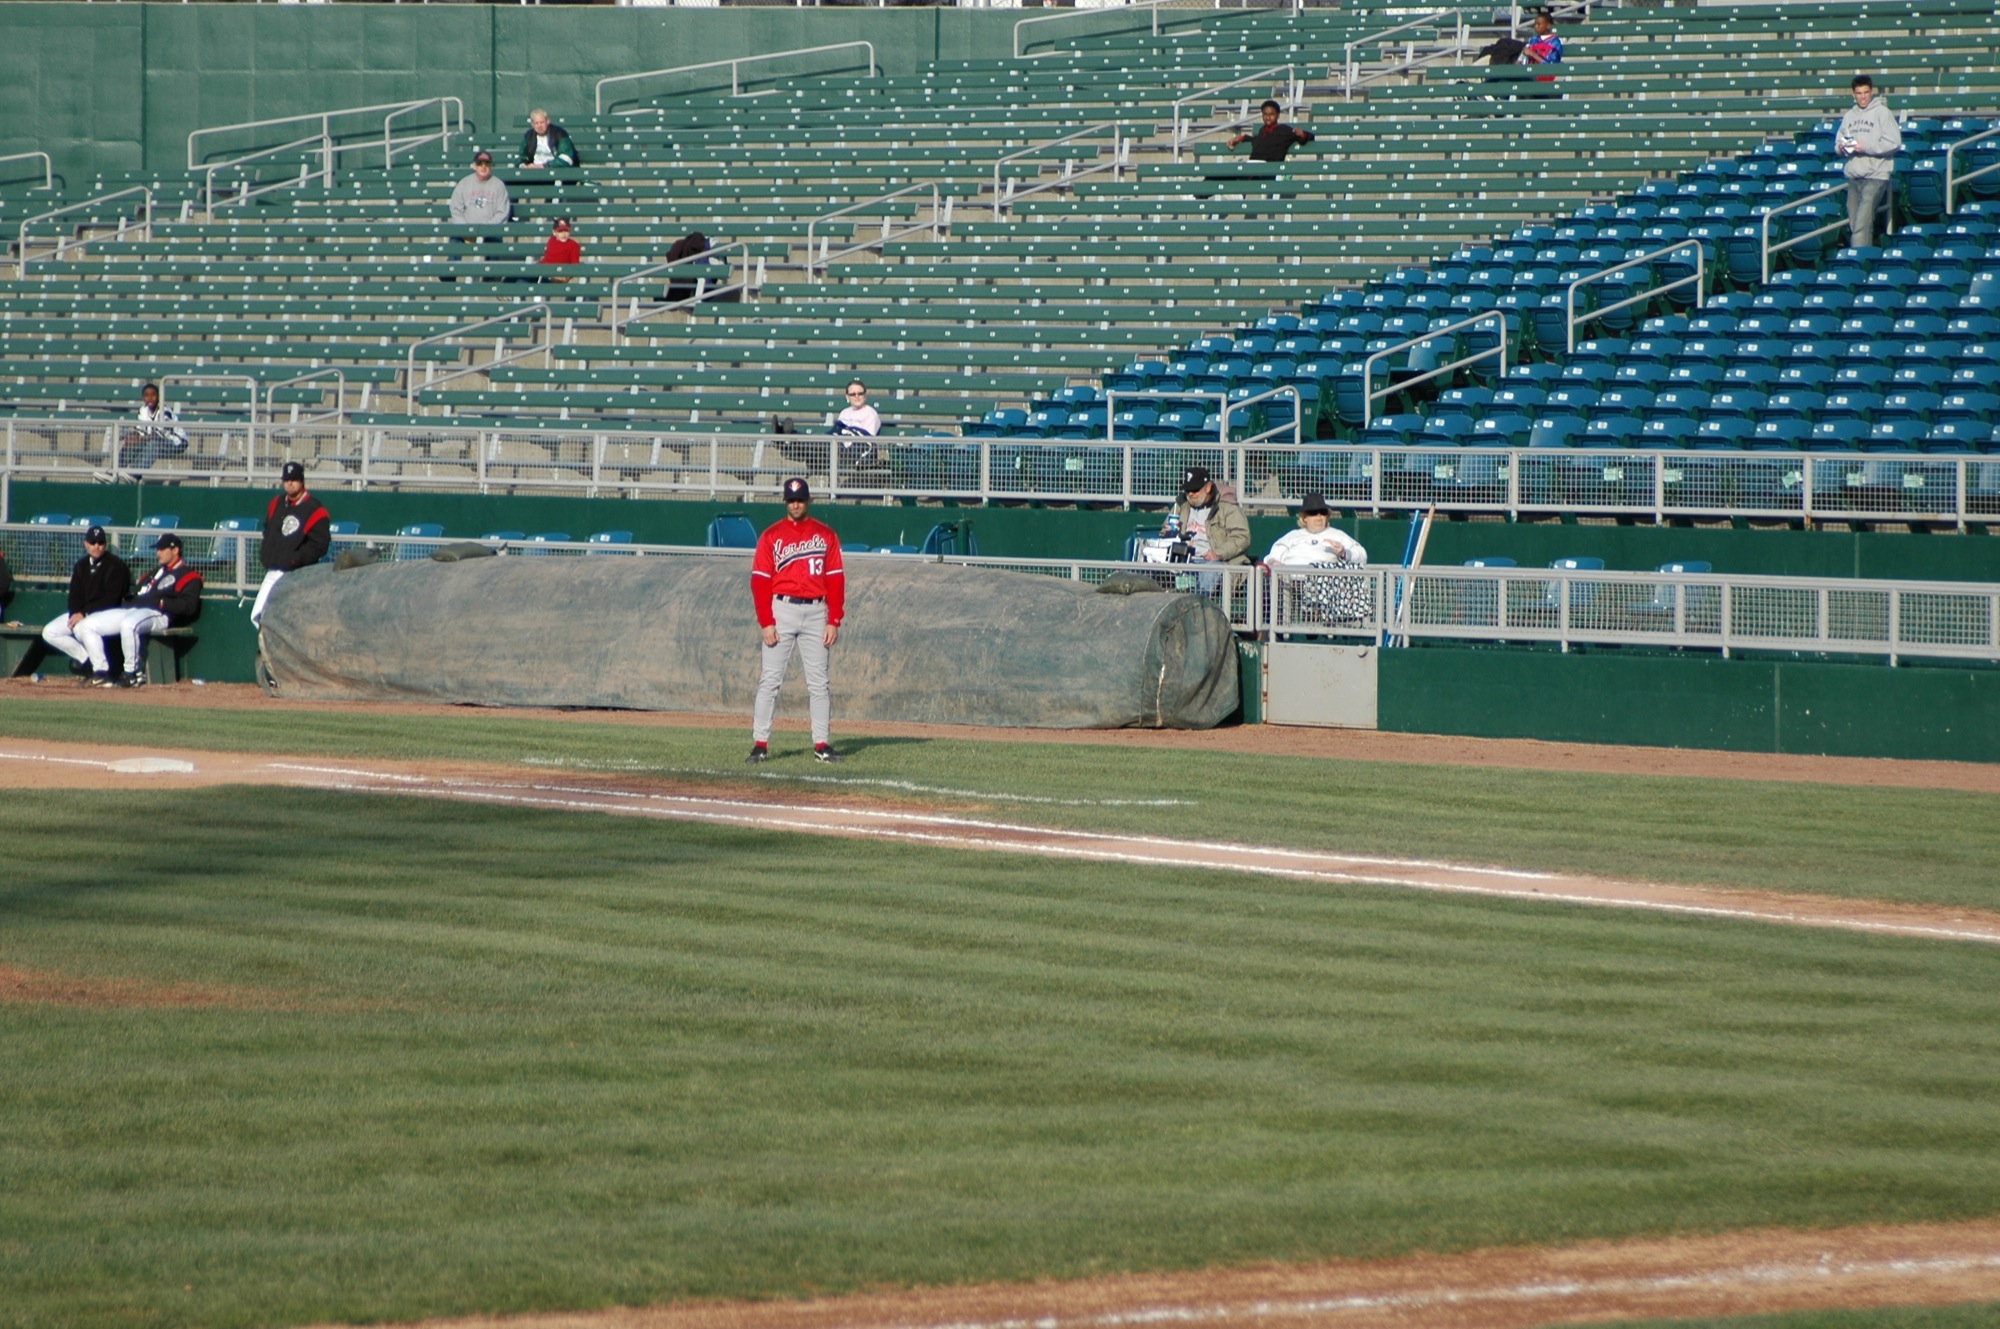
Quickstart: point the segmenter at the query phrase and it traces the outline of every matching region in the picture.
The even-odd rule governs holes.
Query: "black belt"
[[[789,603],[799,605],[822,604],[824,597],[813,597],[809,598],[784,595],[778,595],[776,599]]]

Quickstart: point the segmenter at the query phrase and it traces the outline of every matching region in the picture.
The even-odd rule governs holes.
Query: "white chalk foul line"
[[[748,777],[766,782],[828,785],[838,787],[864,787],[999,802],[1060,806],[1141,807],[1197,807],[1197,800],[1176,798],[1123,799],[1113,798],[1061,798],[919,784],[913,781],[851,776],[826,776],[758,770]],[[669,766],[637,762],[600,762],[563,758],[529,757],[523,764],[586,771],[739,778],[746,773],[733,769]]]
[[[1947,927],[1836,915],[1811,915],[1788,911],[1641,899],[1556,886],[1560,875],[1427,861],[1376,858],[1034,827],[942,815],[831,807],[778,807],[757,802],[626,791],[396,776],[391,787],[348,782],[335,786],[348,792],[407,793],[576,811],[637,815],[815,834],[843,833],[824,821],[798,819],[814,814],[904,823],[868,827],[869,836],[925,844],[1149,866],[1231,871],[1344,884],[1375,885],[1537,902],[1624,908],[1697,917],[1830,928],[1886,935],[2000,944],[2000,931]],[[1406,872],[1428,868],[1493,879],[1457,882],[1371,870],[1377,866]],[[1232,861],[1215,855],[1243,855],[1252,860],[1300,859],[1354,864],[1363,870],[1345,871],[1273,861]],[[1093,842],[1089,844],[1024,843],[996,836],[1002,832]],[[318,774],[369,777],[375,773],[287,765]],[[1503,885],[1506,878],[1549,882],[1544,888]],[[908,823],[935,825],[937,830],[908,830]],[[1117,845],[1145,846],[1146,854]]]
[[[1431,1307],[1572,1300],[1589,1297],[1644,1295],[1696,1291],[1721,1292],[1743,1287],[1776,1288],[1803,1285],[1826,1286],[1839,1279],[1896,1277],[1910,1279],[2000,1270],[2000,1253],[1916,1260],[1829,1262],[1783,1265],[1754,1265],[1687,1275],[1530,1281],[1506,1287],[1448,1287],[1419,1292],[1358,1294],[1337,1297],[1196,1306],[1152,1306],[1127,1311],[942,1322],[904,1321],[868,1326],[864,1329],[1120,1329],[1124,1326],[1305,1318],[1359,1312],[1423,1310]]]

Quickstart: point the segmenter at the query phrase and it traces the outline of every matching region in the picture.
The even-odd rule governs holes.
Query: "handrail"
[[[1189,103],[1207,99],[1218,93],[1260,81],[1280,72],[1285,73],[1287,84],[1286,105],[1295,108],[1301,99],[1301,86],[1294,64],[1287,63],[1177,99],[1173,105],[1174,114],[1172,148],[1173,160],[1179,162],[1183,141],[1181,125],[1183,107]],[[1217,129],[1247,122],[1247,115]],[[1195,137],[1191,122],[1188,141]]]
[[[1289,431],[1295,446],[1303,441],[1302,422],[1303,400],[1297,385],[1285,384],[1243,399],[1226,399],[1222,415],[1221,435],[1224,446],[1248,446],[1271,438],[1287,431],[1284,425],[1246,438],[1232,440],[1229,436],[1229,419],[1234,412],[1287,393],[1291,394],[1294,403],[1293,418]]]
[[[322,422],[328,420],[345,424],[346,376],[343,369],[337,366],[328,366],[267,385],[265,389],[265,416],[267,425],[277,424],[275,397],[277,389],[300,384],[331,375],[337,379],[335,409],[329,414],[305,417],[293,423],[304,424]]]
[[[1576,279],[1566,286],[1566,353],[1573,354],[1576,348],[1576,329],[1582,323],[1693,283],[1695,287],[1695,307],[1700,308],[1706,288],[1705,275],[1706,250],[1700,240],[1687,240],[1672,244]],[[1695,273],[1648,289],[1634,296],[1588,312],[1581,319],[1577,317],[1575,306],[1576,291],[1581,287],[1619,272],[1650,263],[1665,256],[1692,247],[1695,252]]]
[[[708,288],[705,278],[697,278],[696,293],[692,298],[663,303],[642,313],[637,312],[638,301],[634,301],[635,312],[624,321],[624,327],[675,309],[690,307],[720,294],[751,290],[748,242],[738,241],[708,249],[699,254],[643,267],[613,279],[609,296],[611,311],[609,326],[613,345],[622,344],[620,285],[688,264],[705,263],[714,256],[736,250],[742,251],[746,274],[741,282]]]
[[[1772,271],[1772,259],[1775,254],[1848,225],[1848,220],[1844,215],[1835,221],[1801,235],[1793,236],[1773,246],[1771,240],[1771,219],[1780,214],[1838,194],[1845,194],[1848,186],[1844,183],[1815,192],[1766,210],[1760,214],[1761,281],[1769,282]],[[1889,218],[1883,232],[1888,235],[1893,224],[1893,210],[1890,202],[1892,191],[1884,189],[1878,203],[1878,212],[1887,213]]]
[[[310,144],[319,144],[322,159],[321,172],[324,183],[331,185],[334,165],[333,145],[330,139],[321,135],[314,135],[201,168],[205,172],[204,195],[204,211],[212,215],[216,209],[215,180],[217,172],[235,168],[246,163],[285,153]],[[301,173],[297,180],[287,180],[254,188],[243,186],[233,198],[225,198],[223,203],[240,202],[280,189],[303,183],[312,174],[309,163],[301,163]]]
[[[413,150],[432,142],[441,142],[448,153],[450,139],[454,133],[464,134],[464,115],[463,102],[457,96],[440,96],[425,102],[416,102],[392,111],[383,118],[383,144],[385,155],[385,171],[393,166],[393,155],[398,149]],[[437,134],[423,135],[398,142],[392,138],[392,124],[399,117],[434,103],[438,106],[440,114],[440,129]],[[455,131],[448,116],[452,106],[457,108],[456,127]]]
[[[441,96],[406,101],[365,105],[197,129],[187,136],[187,168],[190,173],[201,169],[196,153],[196,139],[237,130],[268,128],[288,124],[319,123],[319,138],[332,139],[331,121],[336,117],[384,112],[392,113],[385,119],[392,119],[396,114],[434,104],[454,104],[459,110],[457,132],[463,133],[463,103],[456,96]]]
[[[1092,17],[1104,17],[1108,12],[1146,9],[1151,11],[1151,35],[1156,38],[1160,35],[1160,9],[1169,7],[1188,11],[1189,18],[1214,11],[1219,12],[1223,7],[1221,0],[1214,0],[1198,9],[1190,7],[1185,0],[1137,0],[1133,3],[1115,3],[1058,14],[1048,14],[1017,20],[1013,30],[1013,58],[1019,60],[1061,53],[1053,50],[1034,57],[1023,54],[1021,30],[1032,24]],[[1286,5],[1296,18],[1302,9],[1302,0],[1288,0]]]
[[[1010,206],[1014,198],[1054,188],[1062,188],[1083,176],[1111,170],[1115,180],[1121,177],[1127,150],[1120,121],[1100,123],[1001,157],[995,161],[993,171],[993,209],[996,217]],[[1103,163],[1076,170],[1067,159],[1062,163],[1063,173],[1057,180],[1010,191],[1003,199],[1002,192],[1002,169],[1007,163],[1026,158],[1051,148],[1097,134],[1106,129],[1112,130],[1113,159],[1108,165]]]
[[[257,379],[247,374],[209,373],[182,373],[168,372],[160,374],[156,380],[160,386],[162,401],[167,399],[166,387],[170,384],[235,384],[247,387],[249,400],[245,423],[246,438],[245,455],[245,472],[255,461],[259,384]]]
[[[2000,125],[1946,145],[1945,154],[1946,161],[1944,195],[1946,212],[1952,211],[1956,186],[1970,180],[2000,169],[2000,161],[1976,169],[1961,177],[1954,175],[1954,157],[1957,150],[1979,141],[2000,135]]]
[[[822,278],[833,260],[928,229],[935,238],[941,236],[949,226],[949,201],[940,202],[940,186],[938,182],[926,182],[908,186],[819,216],[808,222],[805,243],[805,272],[807,282],[814,282],[816,268]],[[907,227],[893,230],[890,217],[883,216],[880,240],[848,246],[837,253],[822,253],[816,262],[814,252],[814,230],[820,223],[856,213],[883,203],[928,190],[931,197],[930,220],[926,222],[914,221]],[[830,237],[821,236],[821,246],[825,246]]]
[[[1372,422],[1372,407],[1377,397],[1451,372],[1497,353],[1499,360],[1499,374],[1504,377],[1506,368],[1507,324],[1504,312],[1496,309],[1483,312],[1375,352],[1364,359],[1362,377],[1363,399],[1363,428]],[[1372,391],[1372,370],[1377,361],[1419,345],[1490,320],[1497,320],[1499,332],[1497,345],[1419,375],[1389,385],[1379,392]]]
[[[538,348],[543,355],[545,368],[552,364],[553,342],[553,311],[547,301],[533,301],[503,313],[412,342],[407,349],[405,396],[411,416],[418,414],[418,396],[421,391],[434,389],[444,383],[534,355]],[[482,365],[472,365],[418,385],[415,374],[417,351],[427,345],[443,343],[483,328],[538,315],[543,318],[543,339],[539,348],[533,346],[516,354],[498,357]]]
[[[17,276],[25,279],[29,260],[28,249],[28,228],[35,223],[136,194],[145,196],[144,225],[147,240],[152,238],[154,200],[152,189],[142,186],[134,186],[91,198],[25,219],[20,223],[18,235]],[[70,248],[88,244],[92,241],[81,239],[73,242],[59,237],[55,249],[48,257],[58,259]],[[122,216],[113,239],[122,239],[128,229]]]
[[[44,165],[45,182],[43,188],[53,190],[53,176],[52,159],[46,151],[34,150],[0,156],[0,166],[13,162],[40,158]]]
[[[1363,82],[1355,56],[1356,49],[1409,30],[1425,26],[1440,27],[1439,20],[1452,20],[1456,26],[1456,36],[1449,52],[1439,51],[1420,58],[1415,53],[1415,41],[1406,42],[1405,61],[1378,72],[1370,77],[1380,77],[1418,67],[1422,64],[1441,58],[1445,54],[1462,55],[1467,45],[1468,26],[1464,11],[1447,9],[1435,11],[1390,28],[1349,41],[1344,44],[1343,75],[1344,100],[1352,101],[1355,89]]]
[[[868,78],[874,78],[877,73],[876,53],[873,42],[858,40],[685,65],[599,79],[594,86],[595,113],[601,116],[605,113],[604,90],[610,85],[708,69],[727,67],[731,73],[731,97],[740,97],[740,66],[749,63],[856,48],[865,48],[868,53]]]

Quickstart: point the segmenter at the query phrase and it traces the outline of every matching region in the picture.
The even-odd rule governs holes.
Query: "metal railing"
[[[1376,399],[1443,375],[1492,356],[1498,356],[1498,376],[1506,374],[1507,324],[1504,311],[1488,310],[1375,352],[1364,359],[1362,374],[1362,424],[1364,428],[1373,421],[1373,406]],[[1443,337],[1450,336],[1492,320],[1498,328],[1496,345],[1430,370],[1390,384],[1378,392],[1372,389],[1373,368],[1381,360]]]
[[[950,221],[950,199],[941,199],[941,187],[936,181],[912,185],[820,215],[808,222],[805,240],[805,275],[808,282],[822,280],[832,261],[888,244],[893,241],[928,229],[934,239],[941,239],[948,230]],[[927,192],[930,196],[929,220],[913,219],[909,225],[897,227],[886,214],[881,220],[881,233],[878,239],[851,245],[836,252],[829,252],[829,237],[822,235],[815,253],[815,229],[821,224],[858,213],[898,199]]]
[[[1786,202],[1759,213],[1761,281],[1768,282],[1773,273],[1772,259],[1779,253],[1847,226],[1848,218],[1844,213],[1834,221],[1799,235],[1790,236],[1775,245],[1771,239],[1772,220],[1779,215],[1834,196],[1846,194],[1848,186],[1843,183]],[[1893,189],[1883,189],[1876,209],[1882,220],[1879,232],[1884,235],[1893,233]]]
[[[546,369],[553,360],[553,310],[546,301],[533,301],[498,315],[411,342],[407,350],[405,385],[410,414],[420,414],[419,393],[437,389],[446,383],[524,359],[540,352]],[[539,316],[542,320],[543,335],[541,343],[511,354],[503,352],[504,338],[496,340],[494,357],[483,364],[476,364],[439,376],[428,376],[421,385],[416,378],[417,353],[422,347],[455,341],[472,332]],[[427,370],[435,368],[427,362]]]
[[[1302,98],[1302,85],[1297,75],[1296,66],[1288,63],[1179,98],[1173,103],[1172,159],[1177,162],[1181,159],[1183,145],[1198,137],[1251,122],[1255,118],[1250,114],[1246,98],[1237,119],[1199,131],[1193,129],[1191,117],[1188,131],[1184,137],[1182,125],[1184,108],[1194,103],[1211,99],[1219,93],[1261,82],[1281,73],[1285,76],[1285,106],[1293,110],[1298,108]]]
[[[1463,10],[1441,10],[1412,19],[1396,26],[1349,41],[1344,44],[1342,80],[1344,99],[1351,101],[1357,88],[1375,80],[1416,69],[1441,61],[1448,56],[1462,57],[1467,48],[1468,23]],[[1355,52],[1394,36],[1425,27],[1436,29],[1448,25],[1454,28],[1455,35],[1448,47],[1435,38],[1430,44],[1439,48],[1419,55],[1415,38],[1405,39],[1403,59],[1363,77]]]
[[[301,424],[322,423],[330,420],[340,424],[346,420],[346,375],[344,370],[336,365],[317,369],[267,385],[264,390],[266,425],[278,423],[276,412],[276,394],[279,388],[295,386],[329,377],[335,378],[334,409],[329,413],[301,417],[292,422]]]
[[[996,216],[1010,208],[1016,199],[1047,190],[1070,188],[1077,179],[1107,171],[1111,172],[1114,180],[1120,179],[1127,159],[1128,146],[1121,121],[1100,123],[1001,157],[994,162],[992,186],[992,206]],[[1007,164],[1028,158],[1057,147],[1102,135],[1107,129],[1111,136],[1112,161],[1078,167],[1074,158],[1066,157],[1061,162],[1057,179],[1017,187],[1010,178],[1003,193],[1003,169]]]
[[[1573,354],[1576,348],[1576,330],[1581,324],[1692,284],[1695,288],[1694,307],[1700,308],[1706,291],[1705,246],[1699,240],[1688,240],[1660,248],[1572,281],[1565,289],[1566,331],[1566,353]],[[1628,298],[1588,311],[1580,319],[1577,315],[1575,303],[1578,290],[1587,284],[1610,277],[1620,272],[1651,264],[1664,257],[1691,248],[1695,256],[1695,270],[1693,275],[1658,284]]]
[[[364,491],[512,493],[716,498],[768,497],[788,474],[824,477],[829,499],[947,498],[967,502],[1055,501],[1131,507],[1161,505],[1175,499],[1181,468],[1193,460],[1238,489],[1250,506],[1287,504],[1315,491],[1342,510],[1379,515],[1421,510],[1509,517],[1590,514],[1661,524],[1678,519],[1755,519],[1802,525],[1870,523],[2000,531],[2000,456],[1981,454],[1735,451],[1672,447],[1484,447],[1449,439],[1396,446],[1323,441],[1279,442],[942,436],[873,439],[725,432],[712,428],[548,427],[457,417],[397,423],[265,424],[256,431],[256,452],[245,458],[240,425],[183,418],[187,452],[148,465],[147,475],[206,481],[221,473],[274,483],[277,460],[287,455],[339,475],[338,484]],[[130,417],[42,419],[6,417],[0,487],[13,481],[116,479],[120,434]]]
[[[865,49],[867,53],[867,77],[874,78],[878,72],[874,43],[867,41],[845,42],[704,62],[600,79],[594,86],[595,114],[605,115],[605,89],[614,85],[726,67],[730,72],[730,97],[742,97],[740,73],[742,66],[754,63],[854,49]]]
[[[937,555],[938,562],[1099,584],[1118,572],[1151,576],[1166,590],[1201,595],[1223,612],[1237,634],[1290,641],[1462,641],[1512,645],[1613,646],[1712,652],[1725,659],[1748,652],[1875,660],[1894,666],[1913,659],[2000,662],[2000,584],[1893,579],[1849,579],[1675,571],[1374,565],[1340,568]],[[206,596],[218,600],[253,595],[263,572],[253,565],[256,531],[176,527],[185,558],[203,569]],[[82,543],[80,527],[0,523],[0,541],[20,586],[54,591],[66,584]],[[748,550],[594,541],[478,537],[508,557],[642,557],[743,559]],[[438,547],[467,542],[468,537],[367,533],[335,536],[334,548],[373,547],[395,562],[425,559]],[[109,530],[114,546],[138,553],[158,529],[118,525]],[[872,550],[850,558],[894,560],[916,555]]]
[[[376,150],[378,143],[371,131],[368,139],[343,143],[333,127],[337,118],[382,115],[379,144],[387,170],[396,154],[441,141],[447,149],[452,136],[464,133],[463,100],[449,95],[409,101],[375,104],[198,129],[189,134],[187,142],[187,171],[204,175],[205,210],[212,213],[217,205],[215,187],[216,175],[311,147],[319,163],[302,162],[299,175],[253,186],[246,181],[222,202],[237,203],[282,189],[301,186],[317,176],[326,187],[332,184],[341,154]],[[297,124],[315,124],[317,132],[276,146],[262,148],[212,163],[200,163],[197,146],[200,139],[241,131],[268,129]],[[437,108],[441,122],[437,133],[417,133],[398,140],[393,129],[398,117],[433,107]]]
[[[1968,181],[2000,170],[2000,160],[1961,175],[1955,174],[1955,154],[1961,149],[1978,142],[2000,136],[2000,125],[1946,145],[1945,151],[1945,179],[1944,188],[1945,208],[1948,213],[1954,208],[1956,186]]]
[[[34,150],[20,153],[0,155],[0,167],[15,162],[39,159],[43,163],[44,173],[43,190],[54,190],[54,176],[51,155],[44,151]]]
[[[1561,648],[1606,645],[1713,651],[1725,658],[1748,651],[1880,659],[1893,666],[1909,658],[2000,661],[2000,587],[1993,584],[1763,576],[1676,571],[1638,572],[1553,568],[1372,567],[1357,570],[1267,569],[1270,630],[1291,639],[1362,637],[1381,644],[1391,637],[1518,644],[1551,643]],[[1392,581],[1404,584],[1400,601],[1392,594]]]
[[[1235,399],[1226,391],[1110,390],[1103,399],[1106,415],[1105,444],[1163,448],[1167,443],[1157,440],[1149,444],[1134,440],[1120,440],[1116,437],[1118,401],[1161,400],[1185,402],[1213,400],[1217,405],[1218,434],[1216,438],[1191,439],[1184,442],[1187,448],[1225,449],[1251,446],[1289,432],[1293,445],[1302,439],[1302,395],[1297,387],[1285,385],[1245,398]],[[1233,416],[1262,402],[1288,394],[1293,398],[1294,410],[1291,422],[1246,438],[1231,439],[1230,426]]]
[[[757,289],[752,277],[751,259],[748,242],[737,241],[705,250],[700,254],[642,267],[613,279],[608,300],[610,308],[609,329],[613,344],[622,344],[631,325],[677,309],[685,309],[729,293],[749,293]],[[623,309],[620,290],[623,285],[675,269],[699,264],[706,265],[717,255],[740,254],[744,267],[741,281],[709,287],[705,275],[695,278],[695,293],[687,298],[642,305],[640,298],[634,296],[629,313]],[[726,276],[730,261],[725,257],[724,266]]]
[[[1031,58],[1023,50],[1023,30],[1033,25],[1105,17],[1112,14],[1123,14],[1142,9],[1150,11],[1151,36],[1158,38],[1161,29],[1160,14],[1163,9],[1173,9],[1176,15],[1194,21],[1225,9],[1222,0],[1213,0],[1208,4],[1190,6],[1186,0],[1137,0],[1137,3],[1119,3],[1076,9],[1063,13],[1040,15],[1016,21],[1013,30],[1013,55],[1016,60],[1065,54],[1057,50],[1044,51]],[[1288,0],[1286,5],[1296,17],[1302,8],[1302,0]],[[1247,12],[1249,7],[1239,3],[1235,8]]]
[[[246,374],[182,372],[166,372],[158,376],[162,399],[169,398],[168,387],[176,384],[209,386],[220,385],[244,387],[247,393],[245,416],[245,458],[255,454],[260,387],[256,377]]]
[[[148,240],[152,238],[154,198],[151,188],[135,186],[101,195],[24,219],[19,225],[17,245],[17,277],[26,278],[29,261],[29,230],[33,224],[95,207],[101,204],[136,195],[144,197],[143,222],[136,226],[127,227],[125,216],[119,216],[117,229],[108,239],[122,239],[129,231],[143,229]],[[53,250],[43,257],[59,260],[69,249],[84,246],[101,237],[57,238]]]

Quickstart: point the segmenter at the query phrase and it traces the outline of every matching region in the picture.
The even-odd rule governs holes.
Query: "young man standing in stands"
[[[782,486],[787,515],[762,532],[752,557],[751,590],[762,643],[760,679],[753,712],[753,747],[746,760],[750,765],[765,762],[779,695],[795,647],[806,678],[815,759],[829,763],[842,760],[830,744],[831,704],[828,655],[837,640],[844,613],[845,579],[839,538],[830,528],[808,515],[811,496],[806,479],[790,478]]]
[[[1900,129],[1886,102],[1877,96],[1871,77],[1859,74],[1850,81],[1854,105],[1846,111],[1836,131],[1836,149],[1845,162],[1851,247],[1873,246],[1876,215],[1893,173],[1893,158],[1903,145]]]
[[[68,591],[66,612],[48,623],[42,632],[44,642],[71,658],[77,665],[88,667],[91,663],[87,650],[75,633],[87,616],[120,607],[131,590],[131,571],[121,557],[109,548],[108,535],[102,526],[91,526],[85,533],[85,554],[74,563]]]
[[[520,166],[540,168],[573,167],[580,164],[579,157],[567,131],[559,125],[553,124],[546,109],[537,108],[530,112],[530,127],[524,136]]]
[[[1239,134],[1229,139],[1229,146],[1233,148],[1246,141],[1252,142],[1251,161],[1283,162],[1292,146],[1313,141],[1314,136],[1310,131],[1279,123],[1281,108],[1275,100],[1266,100],[1261,107],[1262,124],[1255,134]]]
[[[321,562],[331,547],[331,522],[329,513],[306,488],[304,466],[296,461],[289,461],[281,469],[281,494],[271,499],[263,529],[260,558],[266,572],[250,614],[253,627],[259,628],[270,593],[286,573]]]
[[[145,636],[167,628],[185,626],[199,618],[203,585],[201,574],[183,560],[181,540],[170,532],[156,540],[157,568],[125,605],[90,615],[77,624],[76,635],[85,648],[93,670],[91,685],[135,687],[145,684]],[[114,632],[120,637],[125,671],[121,678],[112,677],[103,639]]]

